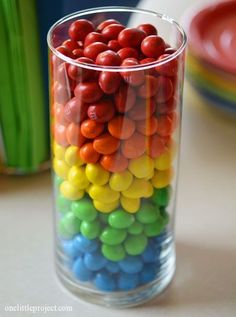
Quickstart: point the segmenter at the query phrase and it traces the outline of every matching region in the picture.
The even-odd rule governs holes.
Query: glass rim
[[[170,61],[178,57],[184,50],[186,46],[187,42],[187,37],[185,32],[178,22],[177,22],[172,18],[167,15],[159,13],[154,11],[137,8],[128,7],[124,6],[105,6],[103,7],[97,7],[78,11],[65,16],[54,23],[50,28],[47,34],[47,43],[49,48],[53,53],[55,55],[63,61],[73,65],[88,69],[99,71],[103,71],[116,72],[120,71],[125,72],[143,70],[149,69],[157,66],[165,64]],[[171,54],[167,57],[159,61],[155,61],[150,63],[145,64],[141,64],[133,66],[109,66],[84,63],[75,60],[69,57],[64,55],[58,51],[56,49],[52,44],[52,35],[54,30],[60,25],[68,21],[78,17],[82,17],[87,14],[103,13],[106,12],[122,12],[141,13],[154,16],[155,17],[170,23],[179,31],[182,36],[182,41],[180,46],[175,52]]]

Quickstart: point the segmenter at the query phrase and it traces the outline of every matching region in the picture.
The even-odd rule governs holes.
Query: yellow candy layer
[[[116,209],[119,205],[119,200],[117,200],[113,202],[109,203],[105,203],[97,200],[93,200],[94,207],[99,211],[105,213],[109,213]]]
[[[131,173],[127,170],[119,173],[113,173],[110,178],[109,183],[110,186],[113,190],[118,191],[124,191],[128,189],[131,184],[133,180],[133,177]]]
[[[135,213],[139,210],[141,202],[140,198],[129,198],[122,195],[121,194],[120,201],[121,205],[123,208],[125,210],[130,213]]]
[[[60,186],[60,191],[62,195],[66,198],[70,200],[76,200],[81,199],[84,195],[84,190],[81,190],[72,185],[69,181],[64,181]]]
[[[156,188],[161,188],[165,187],[170,184],[173,176],[173,169],[169,169],[162,171],[156,170],[152,179],[151,178],[152,185]]]
[[[130,160],[128,168],[133,175],[138,178],[143,179],[141,178],[146,178],[153,172],[154,168],[154,161],[150,157],[146,155],[142,155],[142,156],[136,159],[134,159]]]
[[[87,177],[90,182],[96,185],[104,185],[109,181],[110,173],[101,167],[101,165],[97,163],[98,164],[94,164],[90,163],[86,165],[85,172]]]

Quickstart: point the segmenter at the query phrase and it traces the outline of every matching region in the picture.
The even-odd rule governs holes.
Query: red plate
[[[236,0],[235,0],[212,3],[199,10],[194,10],[192,14],[188,11],[185,17],[187,21],[187,31],[190,48],[202,58],[216,67],[228,72],[236,74]]]

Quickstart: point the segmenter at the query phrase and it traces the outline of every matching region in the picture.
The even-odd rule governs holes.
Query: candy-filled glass
[[[176,185],[178,169],[178,158],[184,73],[184,54],[186,38],[182,28],[172,19],[154,12],[122,7],[108,7],[87,10],[73,14],[62,19],[52,26],[48,34],[48,43],[50,51],[50,62],[51,130],[55,211],[56,269],[60,280],[71,292],[88,301],[106,306],[119,307],[129,307],[145,302],[161,292],[171,282],[175,269],[174,220]]]

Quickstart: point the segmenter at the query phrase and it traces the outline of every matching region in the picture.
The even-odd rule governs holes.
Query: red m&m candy
[[[117,92],[114,97],[115,104],[116,108],[119,112],[124,113],[128,111],[134,106],[136,99],[136,95],[134,90],[126,84],[122,84]]]
[[[99,42],[106,43],[107,41],[105,37],[100,33],[96,32],[92,32],[90,33],[86,36],[86,37],[84,41],[84,47],[85,47],[95,42]]]
[[[103,92],[100,87],[98,83],[95,81],[91,81],[93,82],[85,82],[79,83],[76,87],[74,91],[75,96],[81,99],[83,102],[90,103],[98,101],[103,96]]]
[[[139,98],[136,103],[134,107],[128,112],[128,116],[132,119],[135,120],[143,120],[148,118],[152,116],[156,109],[156,103],[154,99],[154,98],[145,99],[141,98]]]
[[[121,48],[121,47],[118,41],[116,40],[110,40],[107,45],[108,45],[108,47],[109,49],[114,51],[116,52],[120,50]]]
[[[138,52],[135,48],[129,47],[124,47],[126,48],[122,48],[117,52],[122,60],[126,59],[127,58],[133,58],[138,59]]]
[[[122,80],[120,74],[116,72],[109,72],[103,71],[105,72],[101,72],[99,76],[99,84],[104,93],[108,94],[112,94],[116,92],[118,89]]]
[[[125,71],[121,72],[122,77],[123,77],[126,82],[133,86],[137,86],[141,85],[144,81],[145,78],[143,70],[136,70],[132,71]],[[139,65],[137,59],[133,58],[125,58],[127,59],[123,60],[121,66],[126,67],[135,66]]]
[[[119,33],[118,40],[119,44],[123,47],[139,47],[141,43],[146,36],[146,33],[136,28],[127,28],[125,29]]]
[[[68,32],[71,39],[75,41],[83,41],[87,35],[88,34],[93,31],[94,31],[94,28],[93,23],[88,20],[84,19],[79,19],[81,20],[74,21],[70,26]]]
[[[147,36],[152,35],[157,35],[157,31],[155,27],[151,24],[145,23],[147,24],[142,24],[137,27],[137,29],[141,30],[146,33]]]
[[[173,94],[174,91],[172,81],[167,77],[165,77],[161,76],[157,78],[157,82],[158,90],[156,95],[155,96],[155,100],[158,102],[156,103],[161,103],[165,102],[171,98]]]
[[[70,122],[78,123],[84,120],[87,116],[87,114],[88,104],[83,103],[81,100],[81,99],[75,97],[70,100],[69,100],[65,106],[64,111],[64,116],[67,121]]]
[[[119,66],[121,63],[121,59],[119,55],[116,52],[109,50],[102,52],[101,53],[97,55],[96,60],[96,64],[100,65],[109,66]]]
[[[153,96],[157,93],[158,89],[158,81],[156,77],[150,75],[146,75],[145,78],[144,83],[140,86],[138,91],[138,95],[144,98],[149,98]]]
[[[81,66],[77,65],[70,64],[68,68],[68,74],[70,78],[77,81],[77,82],[82,81],[90,80],[95,78],[96,74],[96,71],[89,69],[84,66],[85,67],[79,67]],[[88,64],[94,64],[94,62],[92,59],[85,57],[81,57],[76,60],[77,62]]]
[[[105,43],[101,42],[94,42],[89,45],[85,47],[84,52],[84,56],[89,58],[95,61],[99,53],[100,53],[107,50],[108,48],[108,47]]]
[[[97,31],[101,31],[100,32],[107,26],[111,24],[120,24],[120,22],[114,19],[108,19],[100,23],[97,27]]]
[[[105,27],[101,32],[104,37],[108,40],[116,40],[120,32],[125,28],[124,26],[120,24],[114,23],[115,24],[110,24]]]
[[[166,76],[175,76],[177,74],[178,68],[178,62],[176,58],[174,58],[167,62],[159,65],[155,68],[158,73],[158,74]],[[170,55],[165,53],[164,55],[159,56],[158,61],[161,61],[166,58],[170,56]]]
[[[113,117],[115,113],[115,108],[112,100],[105,98],[104,98],[99,101],[99,102],[91,104],[88,109],[88,117],[92,120],[103,123],[108,121],[113,118]]]
[[[155,35],[151,35],[149,36],[148,36],[142,41],[141,46],[142,53],[147,57],[156,58],[163,54],[165,50],[165,44],[164,40],[160,37]]]

